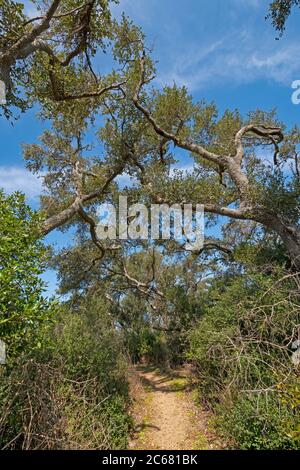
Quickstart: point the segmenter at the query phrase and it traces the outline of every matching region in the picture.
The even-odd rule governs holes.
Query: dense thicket
[[[0,193],[0,310],[0,337],[7,345],[7,365],[1,366],[0,405],[0,438],[2,448],[34,449],[48,448],[126,448],[129,433],[127,363],[143,361],[174,368],[188,361],[193,364],[201,401],[215,413],[217,425],[232,447],[246,449],[299,449],[299,353],[292,349],[299,346],[300,197],[299,128],[287,129],[274,111],[255,110],[243,116],[238,110],[227,110],[221,115],[214,103],[196,102],[184,86],[153,87],[156,69],[142,31],[127,18],[114,19],[111,10],[113,0],[37,0],[38,16],[28,19],[21,2],[0,0],[0,79],[5,83],[7,102],[0,110],[7,119],[35,104],[40,109],[39,118],[47,120],[47,129],[36,143],[24,144],[24,157],[29,170],[43,175],[44,189],[38,214],[25,205],[23,196]],[[128,204],[204,204],[207,234],[203,248],[188,252],[184,240],[99,240],[97,233],[97,210],[100,203],[118,206],[118,196],[128,196]],[[45,301],[41,276],[47,261],[58,273],[60,302]],[[70,246],[47,255],[40,238],[57,229],[71,233]],[[270,5],[270,12],[275,26],[282,31],[293,6],[300,2],[275,2]],[[178,149],[193,159],[193,171],[187,173],[176,169]],[[125,188],[120,185],[120,175],[131,179]]]
[[[300,317],[299,286],[299,276],[276,268],[272,274],[266,275],[255,270],[234,276],[223,276],[211,283],[206,298],[203,317],[196,327],[191,331],[188,358],[194,363],[199,381],[200,398],[216,411],[220,428],[235,448],[246,449],[297,449],[300,443],[299,376],[297,372],[297,365],[292,363],[293,343],[298,336]]]

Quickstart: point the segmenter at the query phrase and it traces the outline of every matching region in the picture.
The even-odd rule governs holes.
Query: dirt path
[[[175,375],[165,374],[154,368],[137,368],[135,373],[134,388],[135,403],[134,416],[136,427],[135,435],[130,445],[130,449],[153,450],[189,450],[214,449],[222,447],[210,429],[208,414],[196,407],[192,399],[192,393],[188,388],[187,376],[181,372]]]

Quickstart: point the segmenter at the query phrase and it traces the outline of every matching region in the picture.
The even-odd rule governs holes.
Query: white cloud
[[[38,177],[34,175],[27,170],[23,168],[18,167],[14,167],[0,166],[0,188],[4,189],[5,192],[10,193],[16,191],[20,191],[24,193],[28,199],[32,200],[37,198],[41,194],[42,190],[42,177]]]
[[[298,43],[290,42],[276,43],[274,48],[274,39],[255,38],[247,32],[243,31],[205,45],[193,44],[185,48],[185,51],[177,55],[170,68],[163,67],[157,81],[160,85],[175,82],[181,86],[186,85],[191,92],[209,86],[213,86],[230,82],[235,84],[250,83],[260,79],[269,80],[288,85],[300,75],[300,51]]]
[[[186,10],[174,1],[174,9],[170,9],[172,5],[170,0],[160,3],[155,0],[122,0],[114,12],[125,10],[128,15],[143,26],[147,33],[149,43],[155,39],[155,55],[159,60],[156,83],[161,86],[175,82],[179,85],[186,85],[191,92],[220,85],[251,83],[257,80],[269,80],[287,85],[300,76],[300,52],[298,38],[295,33],[290,32],[280,41],[275,41],[276,34],[270,22],[265,21],[270,0],[226,0],[226,8],[220,0],[205,1],[199,9],[196,0],[187,0]],[[185,14],[188,9],[191,15]]]

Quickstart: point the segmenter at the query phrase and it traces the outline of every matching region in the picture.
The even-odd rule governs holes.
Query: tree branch
[[[179,137],[167,131],[161,127],[152,115],[150,111],[145,107],[144,107],[140,101],[140,92],[144,84],[148,82],[145,77],[145,56],[143,55],[140,59],[140,79],[135,90],[134,94],[132,98],[133,102],[138,110],[140,110],[147,119],[151,124],[156,132],[162,137],[169,141],[173,141],[175,145],[181,148],[188,150],[193,153],[195,153],[204,158],[219,165],[223,163],[225,159],[227,162],[227,157],[222,157],[215,154],[206,150],[206,149],[199,145],[191,143],[185,140],[180,139]]]
[[[208,240],[204,242],[204,244],[203,248],[198,251],[197,254],[198,255],[202,254],[205,251],[216,250],[220,251],[224,253],[230,257],[233,258],[233,250],[227,245],[223,243],[219,240],[211,239],[213,240]]]
[[[215,214],[225,216],[236,219],[243,220],[251,220],[252,218],[250,213],[249,215],[250,208],[239,208],[233,209],[228,207],[222,206],[220,206],[216,204],[204,204],[204,211]]]
[[[88,194],[84,194],[80,196],[77,195],[73,203],[69,207],[57,214],[49,218],[43,223],[41,231],[42,235],[46,235],[57,228],[61,227],[68,222],[74,217],[79,214],[81,207],[86,203],[95,200],[103,195],[109,186],[118,175],[123,171],[125,163],[122,163],[107,179],[103,185],[98,189]]]
[[[44,32],[49,28],[51,21],[61,2],[61,0],[54,0],[46,13],[43,17],[41,23],[32,28],[32,30],[26,34],[21,38],[0,56],[0,64],[3,63],[7,64],[12,65],[22,51],[27,46],[31,44]]]
[[[274,161],[276,165],[277,161],[277,156],[279,152],[278,144],[283,141],[284,137],[281,128],[276,127],[256,126],[252,124],[248,124],[250,125],[245,126],[239,130],[235,137],[236,153],[234,158],[236,162],[240,165],[244,156],[244,152],[243,139],[250,131],[257,136],[270,139],[275,148]]]

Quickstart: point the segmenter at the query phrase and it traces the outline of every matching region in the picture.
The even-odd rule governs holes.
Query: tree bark
[[[70,221],[76,214],[77,216],[80,206],[80,201],[77,197],[76,199],[72,205],[66,209],[59,213],[50,217],[44,221],[44,222],[41,229],[41,234],[42,236],[46,236],[48,234],[52,231],[60,227],[61,227]]]
[[[269,225],[269,227],[277,233],[280,237],[284,244],[289,255],[292,267],[296,270],[300,272],[300,229],[299,225],[292,223],[291,224],[282,222],[280,219],[273,219]],[[268,220],[264,225],[268,226]]]

